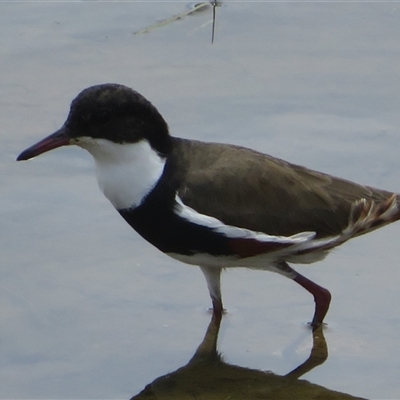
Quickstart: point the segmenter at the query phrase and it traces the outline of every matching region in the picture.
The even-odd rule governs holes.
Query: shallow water
[[[210,320],[208,292],[200,270],[178,263],[155,250],[128,227],[97,190],[91,157],[77,148],[60,149],[23,164],[14,162],[19,152],[59,127],[65,119],[71,99],[84,87],[103,82],[119,82],[133,87],[152,101],[168,121],[173,135],[243,145],[322,171],[400,193],[399,173],[400,11],[395,3],[279,3],[227,2],[217,9],[216,40],[211,46],[211,9],[184,17],[140,35],[134,33],[189,10],[192,4],[163,2],[44,2],[0,3],[1,134],[0,224],[0,398],[131,398],[156,379],[187,364],[201,342]],[[334,294],[325,332],[329,356],[326,362],[300,377],[323,388],[363,398],[400,398],[400,341],[398,245],[399,223],[343,245],[322,262],[296,269],[327,288]],[[233,270],[223,276],[223,294],[228,313],[222,321],[218,347],[226,363],[250,370],[270,371],[279,376],[289,373],[309,357],[313,338],[306,324],[314,310],[311,296],[290,281],[268,272]],[[188,392],[201,394],[194,386]],[[269,385],[263,381],[264,395]]]

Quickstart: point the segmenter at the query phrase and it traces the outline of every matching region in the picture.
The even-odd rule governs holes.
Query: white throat
[[[159,156],[157,152],[153,150],[146,139],[136,143],[117,144],[106,139],[97,139],[86,137],[78,139],[77,145],[89,151],[94,158],[96,166],[96,175],[99,187],[113,205],[118,210],[137,207],[154,187],[162,175],[165,163],[165,159]]]

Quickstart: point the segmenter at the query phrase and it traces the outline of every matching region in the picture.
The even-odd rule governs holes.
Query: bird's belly
[[[261,254],[250,257],[240,258],[236,256],[227,256],[223,255],[219,256],[204,253],[200,253],[189,255],[174,253],[165,253],[175,259],[188,264],[219,268],[247,268],[261,270],[270,270],[272,271],[276,269],[275,265],[282,261],[301,264],[308,264],[322,260],[328,255],[329,250],[322,250],[304,254],[289,254],[284,257],[280,257],[277,253]]]

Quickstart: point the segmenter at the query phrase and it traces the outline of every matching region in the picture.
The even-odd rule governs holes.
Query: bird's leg
[[[313,295],[315,303],[315,311],[314,316],[310,325],[314,329],[321,325],[326,314],[329,308],[331,297],[330,292],[326,289],[313,282],[304,276],[300,274],[293,269],[285,262],[280,262],[278,266],[281,273],[289,277],[299,284],[309,292]]]
[[[217,319],[217,320],[221,320],[224,311],[223,307],[221,294],[220,283],[221,269],[212,267],[200,266],[200,270],[201,269],[206,279],[208,288],[212,302],[213,308],[213,317]]]
[[[331,295],[328,290],[318,285],[302,275],[298,273],[294,279],[294,280],[308,291],[314,296],[315,304],[315,311],[313,319],[311,325],[314,329],[321,325],[326,314],[329,308],[330,303],[331,299]]]

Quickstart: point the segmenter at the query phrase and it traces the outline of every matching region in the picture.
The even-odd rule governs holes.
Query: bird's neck
[[[94,158],[96,166],[96,173],[98,184],[104,194],[117,210],[132,208],[138,207],[156,185],[163,173],[166,159],[162,157],[150,146],[149,142],[145,140],[135,143],[129,143],[119,144],[103,139],[93,139],[88,143],[78,143],[84,148],[90,152]]]

